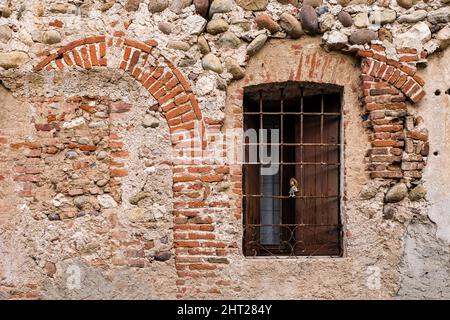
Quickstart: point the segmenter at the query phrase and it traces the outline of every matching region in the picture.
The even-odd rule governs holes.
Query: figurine
[[[289,197],[294,197],[295,199],[295,193],[298,192],[298,182],[295,178],[291,178],[290,180],[290,184]]]

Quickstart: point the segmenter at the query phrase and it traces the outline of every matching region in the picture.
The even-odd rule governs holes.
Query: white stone
[[[216,81],[215,77],[211,76],[201,76],[197,81],[196,86],[197,90],[197,94],[201,96],[205,95],[213,91],[216,86]]]
[[[85,119],[83,117],[79,117],[70,121],[64,122],[62,126],[64,127],[62,128],[69,129],[74,128],[82,125],[85,124]]]
[[[355,15],[354,20],[354,25],[359,28],[363,28],[368,26],[370,23],[368,15],[366,12],[362,12]]]
[[[431,39],[431,32],[428,26],[425,22],[420,22],[416,24],[410,29],[406,32],[401,34],[394,38],[394,43],[397,48],[416,48],[420,52],[422,51],[423,45],[426,42]]]
[[[52,202],[53,206],[58,207],[60,207],[69,202],[67,200],[65,197],[62,193],[58,193],[52,200]]]
[[[326,34],[324,37],[325,42],[328,49],[335,50],[340,49],[347,45],[348,41],[348,36],[341,32],[336,30],[335,30]]]
[[[101,195],[97,196],[97,199],[100,205],[104,208],[108,209],[117,207],[117,203],[116,202],[110,195],[104,194],[105,195]]]
[[[149,174],[155,173],[156,172],[156,168],[153,166],[149,167],[148,166],[145,170],[144,168],[144,173]]]
[[[207,20],[205,19],[199,15],[192,15],[185,19],[184,19],[182,27],[183,31],[192,35],[197,35],[201,33],[204,30],[207,23]]]
[[[220,74],[221,73],[223,72],[223,68],[220,59],[213,54],[212,53],[208,53],[210,54],[205,55],[202,60],[202,65],[203,69],[208,70],[210,70]]]

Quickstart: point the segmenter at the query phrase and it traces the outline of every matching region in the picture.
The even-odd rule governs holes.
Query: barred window
[[[244,89],[244,162],[243,166],[244,254],[248,256],[339,256],[342,252],[342,232],[340,215],[341,129],[341,87],[288,82],[248,87]]]

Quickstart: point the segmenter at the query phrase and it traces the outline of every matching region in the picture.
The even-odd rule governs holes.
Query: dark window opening
[[[340,219],[341,124],[341,88],[332,86],[319,86],[290,82],[286,83],[249,87],[244,90],[244,130],[253,130],[258,140],[244,139],[243,187],[244,233],[243,246],[245,256],[340,256],[342,252],[342,227]],[[277,169],[273,174],[262,174],[262,169],[269,165],[262,160],[259,150],[265,145],[269,157],[277,152],[279,157],[272,158],[271,166],[276,165]],[[274,141],[270,141],[271,133],[265,134],[259,129],[278,130],[280,136]],[[292,178],[298,182],[298,191],[292,194]],[[255,156],[256,147],[258,151]]]

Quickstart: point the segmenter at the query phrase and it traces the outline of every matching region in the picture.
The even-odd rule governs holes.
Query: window
[[[341,256],[340,190],[341,128],[341,89],[333,86],[321,86],[289,82],[287,83],[248,87],[244,92],[244,131],[243,196],[244,222],[244,254],[248,256]],[[297,191],[291,186],[298,184]]]

